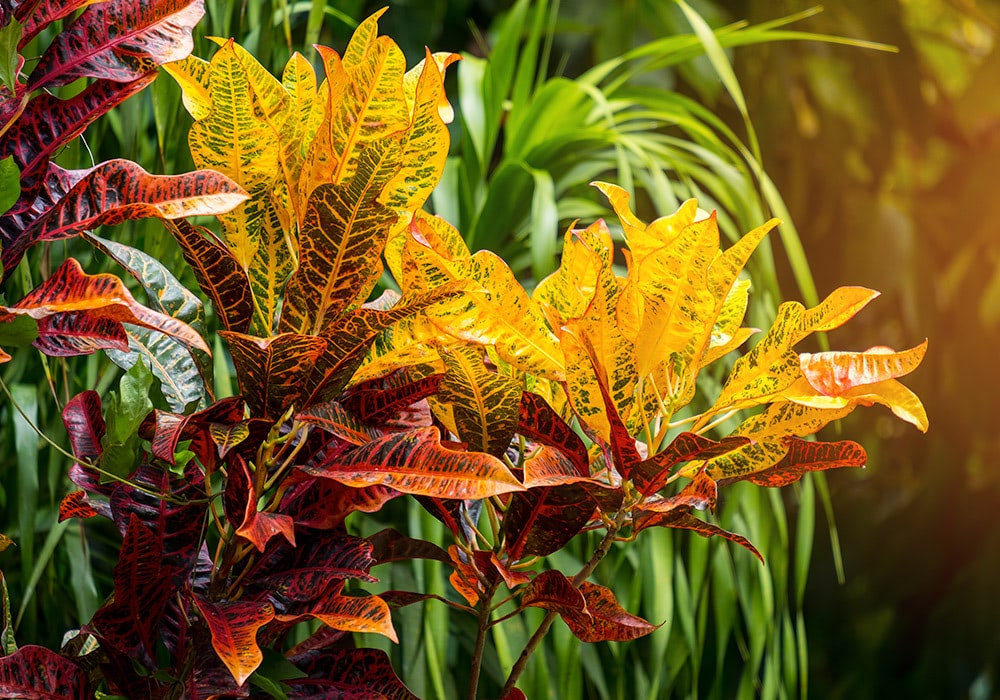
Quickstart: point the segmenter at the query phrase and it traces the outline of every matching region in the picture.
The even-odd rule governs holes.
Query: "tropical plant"
[[[227,188],[218,235],[180,219],[163,217],[220,321],[242,395],[216,399],[197,355],[211,345],[182,316],[198,300],[149,256],[122,244],[93,239],[159,300],[185,300],[150,310],[137,303],[113,275],[87,275],[73,258],[14,305],[3,306],[3,320],[32,319],[39,328],[34,345],[47,354],[122,350],[136,327],[165,335],[190,361],[171,360],[154,388],[163,351],[136,352],[111,402],[88,388],[69,401],[62,412],[74,454],[69,476],[80,488],[63,499],[61,518],[109,517],[121,534],[112,595],[57,653],[34,645],[15,650],[6,603],[0,685],[5,693],[85,697],[97,692],[137,697],[411,695],[382,650],[354,647],[348,634],[373,632],[397,640],[390,610],[423,601],[469,614],[476,630],[467,696],[487,687],[513,699],[526,664],[558,616],[582,641],[632,640],[657,626],[630,614],[591,575],[615,543],[657,526],[725,537],[759,555],[749,540],[692,514],[714,509],[718,488],[741,480],[764,486],[785,486],[811,471],[865,464],[865,451],[853,441],[818,443],[802,439],[861,405],[880,403],[924,431],[928,425],[920,401],[895,379],[917,367],[926,348],[797,354],[792,347],[809,335],[840,326],[877,295],[866,288],[841,288],[813,308],[786,302],[761,342],[736,362],[710,408],[686,416],[701,370],[741,346],[754,331],[741,327],[750,293],[742,268],[776,220],[755,229],[722,252],[717,220],[692,201],[647,225],[632,214],[624,189],[598,182],[625,230],[627,274],[613,269],[616,247],[604,222],[566,232],[561,266],[528,296],[502,258],[485,251],[472,254],[453,226],[420,210],[444,170],[450,112],[441,77],[454,55],[430,53],[409,71],[395,42],[377,33],[377,14],[362,23],[343,54],[319,48],[326,78],[318,85],[310,64],[293,54],[278,81],[234,41],[222,41],[210,62],[190,57],[169,65],[195,121],[189,139],[194,162]],[[448,548],[391,529],[360,537],[354,524],[408,494],[452,534]],[[454,590],[437,594],[435,584],[372,593],[373,568],[417,559],[440,562]],[[488,672],[487,637],[526,608],[541,608],[543,619],[515,662]],[[604,533],[582,567],[566,574],[555,558],[578,533],[592,530]],[[706,437],[743,410],[750,415],[717,440]],[[388,274],[402,293],[376,288]]]

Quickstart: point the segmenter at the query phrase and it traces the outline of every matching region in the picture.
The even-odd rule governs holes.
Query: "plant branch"
[[[538,628],[526,644],[510,673],[499,697],[504,698],[514,689],[519,678],[523,673],[527,666],[528,661],[548,632],[558,615],[555,611],[549,610],[546,614]],[[607,555],[624,523],[627,511],[623,508],[619,511],[615,520],[610,524],[604,537],[593,554],[580,571],[572,580],[573,586],[577,588],[591,575],[603,558]]]
[[[492,610],[491,601],[498,584],[488,585],[480,597],[478,605],[478,627],[472,663],[468,694],[468,700],[476,700],[478,693],[478,688],[487,634],[491,625],[491,616]]]

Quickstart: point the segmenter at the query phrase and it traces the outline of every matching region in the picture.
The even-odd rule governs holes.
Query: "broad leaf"
[[[678,465],[688,461],[709,459],[742,447],[750,443],[749,438],[738,436],[727,437],[718,442],[690,432],[680,434],[665,448],[653,456],[637,464],[630,475],[637,488],[645,497],[663,488],[673,469]]]
[[[311,475],[329,478],[349,486],[362,487],[380,484],[404,493],[451,499],[476,499],[524,489],[500,460],[487,454],[462,451],[443,447],[437,428],[427,427],[410,432],[387,436],[358,447],[317,466],[306,466],[302,469]]]
[[[29,645],[20,648],[12,654],[0,658],[0,696],[12,698],[30,698],[34,700],[84,700],[90,696],[87,671],[72,660],[55,652],[40,646]]]
[[[315,363],[328,346],[320,337],[294,334],[284,334],[265,339],[257,338],[230,331],[219,332],[228,342],[239,381],[241,391],[253,416],[279,418],[288,406],[299,402],[306,388],[305,382],[314,368]]]
[[[782,460],[770,468],[747,475],[746,480],[761,486],[774,487],[782,487],[797,481],[807,472],[846,467],[865,467],[867,460],[867,454],[862,446],[853,441],[821,442],[808,441],[790,437],[785,439],[789,450]]]
[[[868,384],[873,384],[905,375],[914,370],[922,360],[926,352],[927,340],[920,345],[902,352],[895,352],[888,348],[876,347],[861,353],[840,352],[806,353],[800,354],[800,365],[803,374],[813,388],[820,393],[827,396],[841,396],[853,388]]]
[[[585,527],[594,515],[598,505],[585,487],[578,484],[566,484],[561,486],[531,488],[525,492],[513,494],[505,512],[502,525],[506,550],[511,560],[517,560],[531,556],[546,556],[562,548]]]
[[[527,585],[521,590],[520,607],[538,607],[568,615],[586,614],[587,602],[583,595],[564,574],[555,570],[548,570],[540,573]]]
[[[373,693],[387,700],[419,700],[398,678],[386,653],[378,649],[328,649],[321,651],[311,651],[292,656],[290,660],[307,675],[308,679],[294,679],[286,682],[294,697],[367,698],[371,698]]]
[[[589,458],[586,446],[580,438],[562,418],[542,397],[535,393],[524,391],[521,395],[518,417],[517,432],[541,443],[558,449],[569,458],[580,476],[589,476]]]
[[[585,612],[566,611],[560,615],[576,637],[585,642],[614,641],[627,641],[648,635],[659,627],[626,612],[618,603],[612,591],[605,587],[585,581],[580,584],[579,590],[586,602]]]
[[[242,685],[254,670],[258,668],[264,659],[256,638],[258,630],[274,619],[274,608],[268,603],[246,602],[229,602],[221,601],[213,603],[197,595],[194,600],[197,607],[208,626],[212,640],[212,645],[219,657],[232,674],[237,684]]]

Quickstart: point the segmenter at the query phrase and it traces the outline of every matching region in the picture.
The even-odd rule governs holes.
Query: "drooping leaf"
[[[391,621],[389,606],[380,598],[374,595],[358,596],[341,595],[342,582],[333,586],[333,590],[328,589],[309,608],[307,612],[277,615],[276,619],[284,621],[297,621],[306,616],[315,618],[332,628],[343,631],[365,633],[378,633],[398,643],[398,639]]]
[[[270,603],[263,603],[247,601],[225,601],[211,602],[197,595],[194,600],[211,633],[212,645],[218,656],[228,668],[237,684],[242,685],[247,679],[261,664],[263,656],[256,639],[258,630],[274,619],[274,610]]]
[[[531,582],[521,589],[520,607],[538,607],[567,615],[586,614],[587,602],[580,590],[563,574],[556,570],[547,570],[538,574]]]
[[[331,401],[326,403],[313,405],[308,410],[296,415],[296,419],[320,427],[354,445],[362,445],[378,437],[380,433],[375,427],[367,425],[359,419],[355,412],[349,411],[337,401]]]
[[[134,80],[152,70],[159,64],[183,58],[192,51],[191,31],[204,14],[202,0],[138,0],[130,2],[102,3],[90,4],[72,23],[69,27],[58,35],[40,59],[29,80],[29,88],[64,85],[79,77],[104,78],[121,82]]]
[[[593,516],[597,507],[596,502],[584,487],[578,484],[568,484],[559,486],[531,488],[525,492],[512,494],[502,524],[506,550],[513,561],[530,556],[546,556],[562,548],[585,527]]]
[[[10,273],[30,246],[39,241],[64,239],[100,225],[112,225],[127,220],[155,217],[169,219],[198,215],[210,215],[227,211],[248,197],[240,187],[221,174],[209,171],[200,171],[174,176],[151,175],[134,163],[120,159],[105,162],[88,171],[61,197],[31,221],[31,226],[22,232],[4,230],[2,257],[5,275]]]
[[[109,274],[87,275],[75,259],[69,257],[49,279],[43,282],[12,307],[2,307],[0,314],[23,314],[38,320],[45,319],[56,314],[81,314],[93,319],[106,319],[120,323],[125,322],[159,331],[193,348],[208,352],[208,347],[199,335],[187,324],[143,306],[136,301],[118,278]]]
[[[187,406],[200,404],[212,398],[210,366],[211,357],[199,350],[187,348],[167,335],[147,328],[125,326],[127,346],[124,350],[116,347],[108,348],[107,355],[113,362],[126,371],[139,362],[144,362],[159,381],[161,390],[168,405],[173,411],[184,411]],[[196,357],[201,358],[202,362],[196,362]]]
[[[586,612],[561,612],[563,619],[577,638],[585,642],[612,641],[628,641],[649,634],[657,629],[659,625],[654,625],[641,618],[627,613],[618,603],[612,591],[608,588],[584,580],[579,586],[579,590],[586,602]]]
[[[344,453],[320,465],[303,467],[303,471],[312,475],[328,478],[350,486],[362,487],[380,484],[404,493],[451,499],[476,499],[524,489],[500,460],[490,455],[447,448],[441,444],[440,435],[435,427],[427,427],[404,433],[383,437]]]
[[[85,629],[96,635],[101,643],[137,660],[149,668],[154,667],[155,646],[158,630],[168,599],[173,593],[172,579],[164,569],[161,559],[164,550],[161,540],[147,528],[134,512],[128,515],[124,538],[114,570],[115,597],[99,609]]]
[[[116,350],[120,352],[127,352],[129,348],[128,334],[121,322],[111,318],[100,318],[82,314],[69,312],[70,313],[55,313],[37,321],[37,334],[33,344],[40,351],[50,356],[59,357],[67,357],[93,353],[98,350]]]
[[[450,564],[451,560],[446,552],[437,545],[430,542],[409,537],[391,528],[386,528],[366,538],[373,546],[372,555],[377,564],[381,564],[414,559],[430,559]]]
[[[0,154],[13,156],[20,167],[22,175],[25,179],[43,176],[49,160],[86,129],[88,125],[117,105],[147,87],[155,77],[155,73],[151,72],[132,81],[124,83],[107,80],[98,80],[70,99],[63,100],[47,93],[40,94],[28,102],[23,112],[0,140]]]
[[[16,698],[30,698],[40,700],[84,700],[89,697],[87,673],[83,668],[72,660],[43,647],[28,644],[9,655],[0,657],[0,693],[3,697]]]
[[[681,508],[665,513],[657,512],[643,515],[635,521],[636,531],[655,526],[690,530],[704,537],[718,536],[738,544],[748,550],[763,564],[763,558],[760,553],[746,537],[728,531],[712,523],[702,520],[683,508]]]

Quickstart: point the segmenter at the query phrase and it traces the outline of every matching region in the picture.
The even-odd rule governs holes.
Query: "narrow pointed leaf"
[[[294,524],[292,518],[286,514],[258,511],[258,494],[246,460],[234,453],[227,460],[227,474],[228,478],[223,497],[226,516],[235,529],[236,534],[252,543],[262,553],[271,537],[282,535],[293,547],[295,543]]]
[[[684,432],[674,438],[668,446],[653,456],[637,464],[631,473],[631,477],[640,493],[647,496],[663,488],[672,471],[679,465],[688,461],[709,459],[731,451],[749,443],[751,439],[741,436],[730,436],[718,442],[690,432]]]
[[[665,513],[655,513],[645,514],[636,520],[635,527],[637,531],[655,526],[679,529],[691,530],[704,537],[718,536],[733,542],[743,547],[749,551],[763,563],[763,558],[760,553],[746,537],[733,533],[713,524],[700,519],[684,509],[680,509]]]
[[[370,425],[380,425],[392,418],[403,409],[436,393],[445,375],[434,374],[412,381],[408,372],[400,371],[385,377],[352,387],[343,398],[342,404]]]
[[[873,348],[862,353],[838,352],[806,353],[800,354],[800,364],[803,374],[815,390],[827,396],[839,396],[853,388],[867,384],[872,384],[900,377],[914,370],[922,360],[926,352],[927,340],[921,344],[903,352],[895,352],[887,348]]]
[[[304,466],[303,470],[313,475],[332,479],[350,486],[362,487],[380,484],[404,493],[451,499],[476,499],[524,489],[500,460],[489,455],[449,449],[443,446],[437,428],[429,427],[406,433],[384,437],[357,448],[317,467]]]

